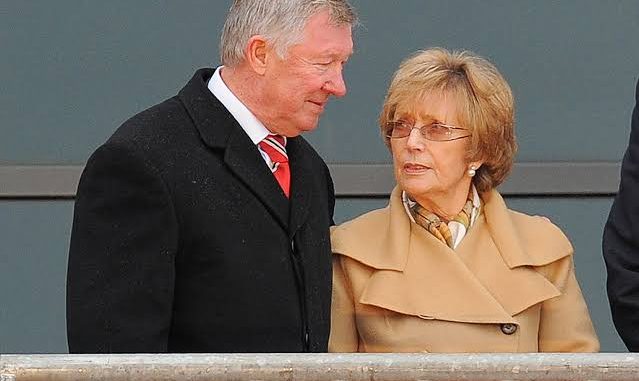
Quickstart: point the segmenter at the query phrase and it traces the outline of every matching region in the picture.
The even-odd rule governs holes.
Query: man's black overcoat
[[[302,137],[290,138],[287,147],[291,172],[291,197],[287,199],[253,143],[232,116],[206,87],[213,69],[201,69],[176,96],[135,116],[126,122],[89,158],[78,188],[69,256],[67,294],[67,320],[69,348],[72,353],[121,352],[326,352],[329,332],[331,287],[331,258],[329,232],[334,208],[333,185],[326,164]]]

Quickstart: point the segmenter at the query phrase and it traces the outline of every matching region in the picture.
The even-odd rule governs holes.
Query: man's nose
[[[324,85],[324,90],[336,97],[343,97],[347,92],[346,85],[343,77],[343,73],[341,68],[339,68]]]

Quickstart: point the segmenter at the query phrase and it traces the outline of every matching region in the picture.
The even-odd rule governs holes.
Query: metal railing
[[[109,381],[145,381],[264,380],[391,380],[395,381],[410,380],[481,380],[639,380],[639,354],[618,353],[582,354],[553,354],[147,354],[89,355],[0,355],[0,381],[70,381],[74,380]]]

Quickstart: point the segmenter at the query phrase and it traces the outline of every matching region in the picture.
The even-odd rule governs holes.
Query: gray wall
[[[376,120],[389,78],[402,58],[421,47],[436,46],[470,49],[493,60],[508,79],[517,99],[517,133],[520,146],[519,163],[574,162],[619,162],[626,145],[635,84],[639,70],[639,51],[635,40],[639,32],[639,1],[565,0],[561,1],[353,0],[360,12],[364,26],[356,32],[356,53],[346,69],[349,96],[330,105],[319,129],[308,137],[329,163],[389,163],[389,156],[378,137]],[[134,113],[176,93],[197,67],[217,65],[217,38],[228,1],[85,1],[5,0],[0,8],[0,166],[25,165],[82,165],[92,151],[108,137],[119,124]],[[0,200],[0,353],[65,352],[64,283],[73,200],[49,198],[27,199],[8,196]],[[528,197],[509,197],[508,202],[515,209],[548,216],[564,229],[575,245],[577,272],[605,351],[625,350],[612,327],[604,287],[605,277],[600,247],[601,230],[611,202],[611,195],[594,194],[576,197],[532,195]],[[339,222],[386,203],[383,198],[340,198],[336,212]],[[0,192],[10,177],[0,177]]]

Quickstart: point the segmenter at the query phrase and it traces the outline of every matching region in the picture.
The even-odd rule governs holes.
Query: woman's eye
[[[428,132],[432,135],[439,135],[443,136],[444,135],[448,135],[451,131],[446,127],[437,124],[433,124],[429,126],[428,127]]]

